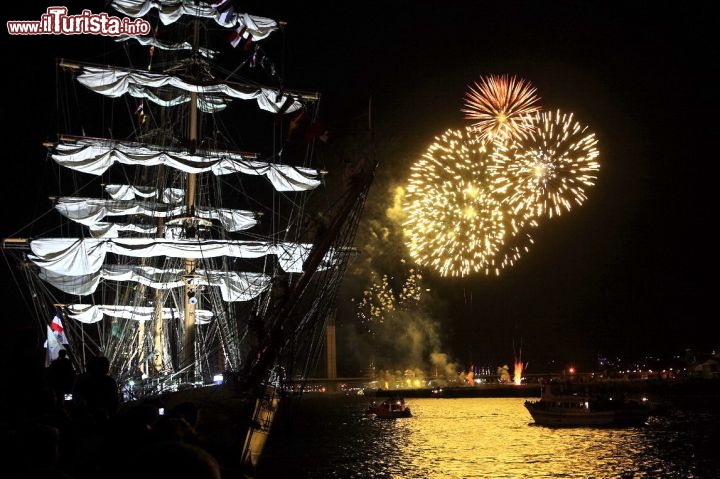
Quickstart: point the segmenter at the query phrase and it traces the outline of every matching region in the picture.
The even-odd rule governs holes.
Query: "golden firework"
[[[534,113],[540,110],[540,106],[536,104],[540,99],[536,94],[536,88],[528,81],[507,75],[491,75],[481,78],[470,87],[465,97],[465,104],[461,111],[466,114],[465,119],[476,120],[472,125],[481,140],[492,140],[498,138],[505,140],[519,137],[532,126],[523,121],[523,117]]]
[[[476,272],[495,273],[512,259],[514,252],[502,249],[506,240],[519,233],[523,225],[502,202],[502,191],[495,188],[494,180],[488,167],[492,144],[480,141],[470,127],[462,130],[449,129],[439,136],[422,157],[412,166],[403,205],[408,218],[403,224],[406,245],[413,260],[421,266],[432,268],[443,276],[465,276]]]
[[[507,144],[495,143],[489,168],[494,178],[495,187],[505,193],[505,201],[514,213],[525,218],[560,215],[563,210],[569,211],[574,203],[580,206],[587,198],[586,189],[594,185],[599,168],[596,136],[573,118],[573,114],[566,114],[556,111],[536,114],[526,119],[529,127],[525,136]]]

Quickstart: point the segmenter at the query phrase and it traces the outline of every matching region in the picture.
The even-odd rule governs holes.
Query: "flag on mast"
[[[55,335],[57,340],[61,344],[69,344],[68,340],[67,340],[61,320],[60,315],[56,314],[51,322],[50,327]]]
[[[66,348],[63,346],[69,344],[66,336],[64,330],[60,316],[56,313],[50,325],[47,326],[47,339],[44,345],[47,351],[46,358],[46,367],[55,359],[57,359],[59,351]]]

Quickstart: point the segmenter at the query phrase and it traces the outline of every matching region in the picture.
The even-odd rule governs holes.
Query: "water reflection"
[[[696,478],[711,479],[720,476],[720,459],[717,452],[719,419],[717,414],[687,414],[683,416],[651,417],[646,426],[638,428],[600,429],[571,428],[554,429],[535,426],[519,398],[408,399],[414,417],[394,420],[370,419],[362,414],[369,401],[365,397],[305,397],[301,402],[292,422],[272,435],[258,473],[258,479],[289,477],[300,478],[444,478]]]

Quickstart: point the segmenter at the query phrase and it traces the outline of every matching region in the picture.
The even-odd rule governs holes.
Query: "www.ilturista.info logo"
[[[92,34],[108,36],[131,35],[147,35],[151,29],[150,23],[142,19],[133,19],[110,16],[106,13],[94,14],[89,10],[84,10],[78,15],[69,15],[66,7],[55,6],[47,8],[46,13],[42,14],[40,21],[7,21],[8,34],[15,35],[36,35],[59,34],[73,35],[78,34]]]

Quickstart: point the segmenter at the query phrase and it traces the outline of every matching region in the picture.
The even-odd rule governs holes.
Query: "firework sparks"
[[[461,111],[466,114],[464,118],[477,121],[472,125],[481,140],[504,139],[518,138],[531,127],[523,118],[541,110],[537,104],[539,98],[536,94],[536,88],[531,83],[513,76],[506,75],[482,77],[471,86],[465,96],[465,104]]]
[[[373,272],[373,283],[364,290],[362,298],[357,302],[357,313],[359,320],[370,328],[372,323],[383,323],[386,316],[394,311],[404,311],[420,303],[424,292],[429,290],[422,288],[422,274],[412,267],[406,274],[402,285],[396,293],[390,283],[392,279],[386,274],[378,279],[378,275]]]
[[[597,143],[594,133],[588,132],[586,127],[574,120],[572,114],[565,114],[557,111],[538,113],[526,120],[530,126],[524,138],[506,144],[496,143],[489,168],[495,178],[495,187],[506,194],[506,202],[515,213],[525,218],[559,216],[563,210],[569,211],[574,203],[580,205],[587,199],[586,188],[593,186],[599,169]]]
[[[513,228],[512,232],[494,256],[488,258],[484,263],[484,268],[483,272],[487,275],[494,274],[499,277],[501,270],[511,267],[525,254],[529,252],[530,248],[534,243],[534,241],[529,233],[522,231],[518,228]],[[530,226],[537,226],[537,224],[531,221]]]
[[[358,317],[362,323],[367,324],[374,322],[382,322],[384,317],[384,313],[394,310],[396,301],[389,284],[387,275],[383,275],[380,280],[374,280],[370,286],[363,291],[363,297],[358,301],[357,310]],[[373,274],[374,277],[378,276]]]
[[[403,310],[407,309],[412,306],[419,304],[421,300],[423,291],[429,291],[422,288],[422,274],[411,268],[408,272],[403,285],[397,296],[398,300],[399,308]],[[406,261],[402,260],[403,264]]]
[[[419,265],[433,268],[443,276],[465,276],[474,272],[497,272],[501,265],[508,264],[513,256],[511,251],[505,260],[497,255],[503,251],[504,242],[513,235],[518,234],[523,224],[512,217],[498,196],[488,169],[489,152],[492,145],[478,140],[471,128],[461,130],[448,129],[431,145],[423,156],[412,166],[404,203],[408,218],[403,224],[406,243],[412,257]]]

